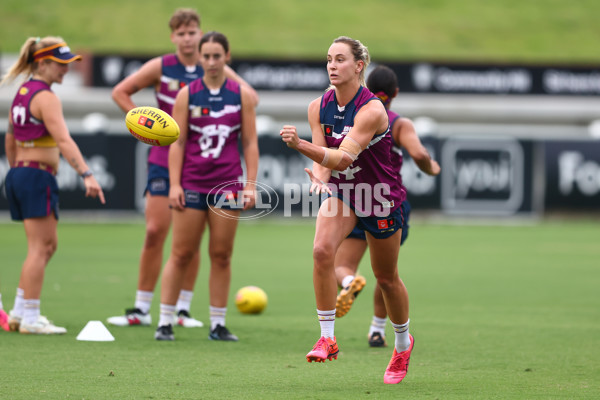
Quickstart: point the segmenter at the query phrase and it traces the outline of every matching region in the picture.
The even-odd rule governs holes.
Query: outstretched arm
[[[374,101],[367,103],[356,115],[353,128],[346,136],[338,149],[326,148],[322,130],[320,135],[315,135],[316,129],[321,130],[318,116],[320,99],[316,99],[309,105],[309,121],[313,135],[313,143],[298,138],[295,126],[285,125],[280,132],[283,140],[288,146],[297,150],[315,162],[329,169],[342,171],[352,164],[361,152],[368,144],[375,134],[383,132],[387,127],[387,115],[382,104]],[[315,143],[315,139],[320,138],[320,142]]]

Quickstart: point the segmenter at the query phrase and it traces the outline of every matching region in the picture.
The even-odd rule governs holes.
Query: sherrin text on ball
[[[126,125],[131,134],[140,141],[147,144],[155,146],[167,146],[176,141],[179,136],[180,132],[179,126],[169,114],[162,110],[154,107],[146,106],[141,106],[133,109],[128,112],[125,119]]]

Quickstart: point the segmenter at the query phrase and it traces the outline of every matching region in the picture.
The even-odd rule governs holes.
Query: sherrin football
[[[238,309],[241,313],[248,314],[257,314],[262,312],[267,307],[267,295],[261,288],[254,286],[247,286],[242,288],[237,292],[235,301]]]
[[[169,114],[162,110],[154,107],[146,106],[141,106],[133,109],[128,112],[125,119],[126,125],[131,134],[140,141],[147,144],[155,146],[168,146],[178,139],[180,132],[179,126],[176,122]]]

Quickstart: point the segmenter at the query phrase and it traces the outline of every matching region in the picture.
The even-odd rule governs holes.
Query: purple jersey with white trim
[[[47,83],[40,80],[31,79],[23,84],[19,89],[12,103],[11,112],[15,139],[22,142],[29,141],[50,135],[43,122],[32,116],[30,109],[31,101],[36,94],[42,91],[47,90],[51,91],[50,87]]]
[[[238,182],[227,187],[231,189],[243,190],[243,173],[238,145],[241,132],[241,97],[240,86],[237,82],[227,79],[219,90],[211,90],[206,87],[202,79],[197,79],[189,84],[189,124],[181,182],[182,188],[202,193],[208,193],[218,185],[228,182]]]
[[[403,162],[403,155],[402,150],[399,143],[395,142],[393,135],[392,136],[392,148],[390,158],[391,163],[393,170],[397,172],[399,183],[402,184],[401,170]],[[387,111],[390,127],[391,131],[395,122],[400,118],[400,115],[388,109]]]
[[[390,160],[392,141],[389,126],[387,130],[380,134],[374,135],[371,141],[354,162],[344,171],[332,170],[330,183],[335,185],[335,190],[350,202],[359,216],[384,216],[399,207],[406,198],[406,189],[398,182],[397,173],[392,167]],[[320,121],[328,148],[338,148],[345,137],[351,130],[354,124],[354,119],[359,110],[371,100],[380,100],[366,88],[361,86],[353,99],[343,107],[338,106],[334,89],[325,93],[321,100]]]
[[[160,80],[160,89],[155,93],[158,107],[172,116],[172,111],[176,96],[179,90],[194,80],[200,78],[204,75],[204,71],[200,65],[188,67],[181,63],[175,54],[162,55],[162,72]],[[169,146],[154,146],[150,148],[148,162],[168,168],[168,158]]]

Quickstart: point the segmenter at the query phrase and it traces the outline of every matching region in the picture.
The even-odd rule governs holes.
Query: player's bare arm
[[[412,121],[407,118],[400,118],[394,123],[393,132],[395,142],[400,144],[402,148],[406,149],[410,156],[421,171],[429,175],[437,175],[440,173],[441,169],[439,165],[435,160],[431,159],[430,154],[421,142],[417,134]]]
[[[181,184],[181,175],[185,150],[185,145],[187,141],[188,131],[188,117],[189,95],[189,86],[186,86],[178,92],[173,109],[173,117],[180,128],[180,134],[178,139],[170,146],[168,162],[169,166],[169,176],[170,184],[169,201],[171,206],[176,210],[183,211],[185,203],[184,193]]]
[[[16,160],[16,141],[14,135],[14,127],[12,121],[12,114],[9,110],[8,128],[5,137],[5,152],[8,163],[11,168],[14,165]]]
[[[131,97],[132,95],[145,88],[150,87],[158,88],[160,82],[162,63],[161,57],[155,57],[144,64],[139,70],[125,78],[113,88],[112,97],[116,104],[125,112],[127,112],[136,107],[136,106]]]
[[[254,106],[251,99],[252,94],[248,91],[246,87],[242,86],[241,92],[242,102],[242,133],[241,137],[242,147],[246,169],[247,182],[244,188],[244,192],[249,194],[244,199],[244,211],[254,206],[256,200],[255,195],[255,182],[257,177],[259,156],[258,142],[256,128],[256,115]]]

